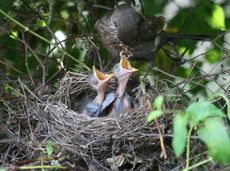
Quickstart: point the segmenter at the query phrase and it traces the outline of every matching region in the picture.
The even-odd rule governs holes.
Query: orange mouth
[[[121,57],[120,63],[119,63],[121,68],[122,68],[128,71],[133,72],[138,71],[138,69],[132,67],[129,61],[128,61],[126,57]]]
[[[102,72],[95,68],[95,66],[93,66],[93,72],[96,78],[100,81],[104,82],[109,80],[110,79],[115,75],[113,74],[106,74]]]

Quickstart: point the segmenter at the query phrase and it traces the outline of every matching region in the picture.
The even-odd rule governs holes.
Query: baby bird
[[[118,87],[116,93],[116,99],[113,106],[113,110],[117,113],[124,111],[128,111],[129,110],[133,107],[133,102],[132,104],[131,98],[126,91],[127,84],[129,79],[132,74],[133,73],[137,71],[138,69],[132,67],[131,65],[125,56],[121,55],[121,58],[119,64],[116,65],[113,71],[114,75],[118,80],[119,82]]]
[[[107,87],[108,83],[108,82],[113,76],[113,74],[106,74],[98,70],[93,66],[93,74],[89,77],[88,82],[92,88],[96,90],[97,91],[97,95],[93,101],[89,102],[86,106],[86,107],[82,113],[85,114],[86,114],[92,117],[98,117],[101,115],[102,111],[102,104],[104,100],[105,95],[105,91]]]
[[[113,73],[118,80],[119,82],[118,87],[116,93],[112,92],[107,95],[102,105],[103,110],[106,110],[107,107],[107,114],[108,114],[112,111],[116,113],[121,113],[119,112],[127,111],[132,108],[132,104],[131,98],[126,91],[126,87],[130,76],[131,76],[133,72],[137,71],[137,69],[133,68],[125,56],[121,54],[121,58],[119,63],[115,65],[114,70],[113,68]]]

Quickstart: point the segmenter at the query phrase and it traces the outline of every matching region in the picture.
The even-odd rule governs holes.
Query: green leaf
[[[162,108],[163,103],[164,99],[164,97],[163,96],[159,96],[155,98],[157,99],[154,100],[154,106],[157,110],[161,110]]]
[[[69,17],[69,14],[66,10],[62,10],[60,13],[60,14],[66,21]]]
[[[208,147],[208,152],[211,157],[215,160],[219,161],[221,164],[225,164],[229,162],[230,162],[230,138],[228,134],[227,129],[224,124],[223,120],[220,118],[209,118],[211,119],[207,119],[204,123],[204,127],[200,128],[198,131],[198,135],[201,139]]]
[[[53,153],[55,149],[55,144],[53,140],[48,140],[46,144],[46,149],[48,156],[51,156]]]
[[[222,99],[226,102],[227,108],[227,115],[230,122],[230,102],[229,98],[225,95],[221,93],[215,93],[217,94],[213,94],[209,99],[209,100],[214,98],[215,97],[219,97],[224,98]]]
[[[205,101],[201,101],[193,103],[187,108],[186,113],[187,118],[190,122],[191,127],[193,127],[197,125],[200,121],[204,121],[206,119],[210,117],[223,117],[225,116],[223,112],[214,105],[212,103]]]
[[[216,49],[213,49],[209,51],[205,56],[205,57],[210,63],[214,63],[219,61],[221,57],[221,52],[220,51]]]
[[[220,29],[225,30],[226,28],[225,22],[225,18],[224,9],[219,5],[215,4],[214,9],[213,7],[212,15],[208,18],[207,19],[208,23],[210,24],[212,28],[216,29]]]
[[[0,3],[0,9],[4,11],[5,12],[7,12],[12,9],[12,8],[14,1],[15,0],[1,0]],[[0,13],[0,19],[3,17]]]
[[[38,19],[37,21],[36,19],[36,26],[39,27],[45,27],[46,26],[46,22],[43,20]]]
[[[189,50],[187,50],[187,48],[185,46],[180,46],[178,47],[179,48],[178,51],[179,51],[179,54],[183,54],[185,52],[184,56],[183,56],[185,58],[188,57],[190,54]],[[186,50],[187,50],[187,51]],[[186,51],[186,52],[185,51]]]
[[[183,113],[181,112],[176,115],[173,122],[173,139],[172,143],[173,149],[177,157],[179,157],[184,151],[186,143],[187,131],[187,119],[185,113]]]
[[[155,15],[162,12],[162,11],[168,2],[169,1],[160,0],[162,1],[157,1],[154,2],[151,0],[143,0],[143,4],[144,10],[147,15]],[[156,2],[157,2],[157,4],[156,6]]]
[[[148,116],[147,117],[147,122],[149,123],[153,120],[157,118],[163,114],[163,111],[161,110],[156,110],[151,112],[150,112]]]
[[[17,31],[13,31],[10,33],[10,37],[13,39],[17,39],[18,37],[18,32]]]
[[[53,160],[51,164],[53,165],[51,166],[61,166],[61,165],[58,160]]]

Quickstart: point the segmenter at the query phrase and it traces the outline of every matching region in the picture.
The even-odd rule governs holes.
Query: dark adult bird
[[[108,13],[96,22],[96,28],[101,38],[104,45],[112,56],[119,59],[120,58],[119,54],[122,50],[127,49],[131,52],[132,56],[130,59],[137,60],[145,60],[151,62],[155,54],[160,47],[164,44],[168,42],[181,39],[205,40],[209,38],[204,35],[192,35],[188,34],[168,33],[163,30],[165,22],[165,18],[161,16],[157,17],[153,16],[147,18],[139,13],[136,12],[133,8],[126,4],[118,6],[113,12]]]
[[[103,108],[104,108],[111,105],[109,104],[112,104],[112,111],[116,113],[121,113],[119,112],[127,111],[131,109],[133,105],[131,98],[126,91],[127,84],[129,79],[132,74],[133,73],[137,71],[137,69],[132,67],[128,60],[127,60],[125,56],[121,56],[120,62],[114,66],[113,73],[114,75],[118,80],[119,81],[117,91],[116,89],[116,93],[111,92],[113,93],[108,94],[103,103]]]
[[[113,74],[106,74],[97,70],[93,65],[93,74],[89,77],[88,82],[92,88],[96,90],[97,91],[97,95],[93,101],[89,102],[86,106],[86,107],[82,113],[94,117],[99,117],[102,112],[102,104],[104,100],[105,96],[105,91],[107,87],[108,83],[108,82],[113,76]]]

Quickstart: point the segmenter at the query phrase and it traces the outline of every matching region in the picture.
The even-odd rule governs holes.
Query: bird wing
[[[130,108],[134,108],[133,98],[126,92],[125,91],[125,95],[130,107]]]
[[[102,105],[101,111],[103,111],[110,105],[114,102],[116,98],[116,94],[114,92],[110,92],[112,93],[107,94],[102,104]]]
[[[113,112],[120,113],[123,111],[123,97],[125,96],[121,96],[117,98],[115,102],[113,110],[115,111]]]
[[[125,91],[124,95],[121,96],[117,98],[117,99],[114,105],[114,108],[113,108],[116,113],[120,113],[124,111],[128,111],[128,110],[133,108],[134,106],[133,102],[132,101],[132,97],[126,92]]]
[[[95,102],[91,102],[87,104],[86,108],[86,112],[89,116],[94,117],[98,117],[100,115],[101,111],[101,109],[102,105]]]

